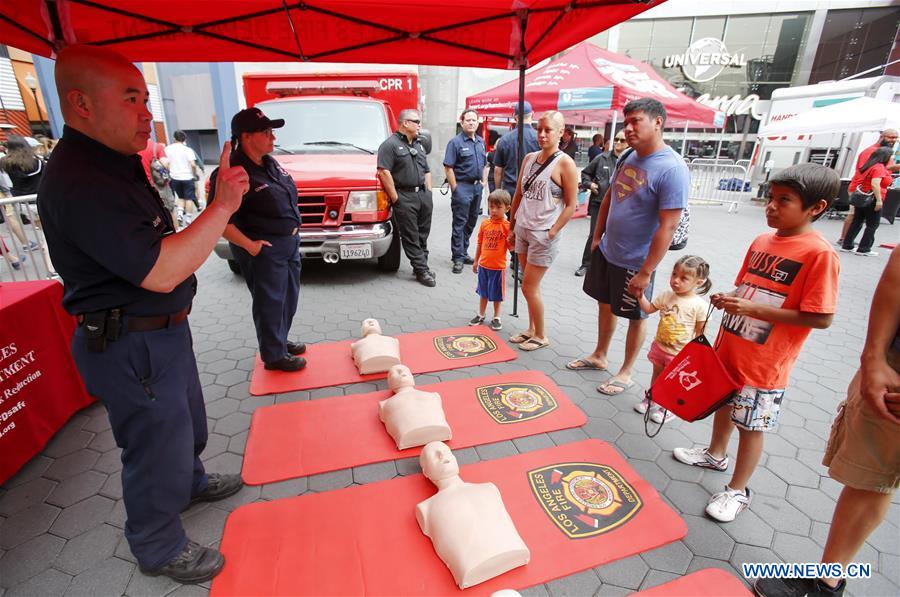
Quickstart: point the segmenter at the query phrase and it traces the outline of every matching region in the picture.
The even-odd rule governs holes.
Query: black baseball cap
[[[250,133],[262,131],[269,128],[275,129],[283,127],[285,123],[284,119],[270,119],[259,109],[255,107],[245,109],[240,111],[234,115],[231,121],[231,129],[232,135],[237,136],[243,133]]]

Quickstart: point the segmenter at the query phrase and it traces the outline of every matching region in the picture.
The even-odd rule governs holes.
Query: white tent
[[[787,119],[765,125],[759,129],[758,136],[768,136],[802,134],[882,131],[887,128],[900,128],[900,104],[868,97],[859,97],[854,99],[832,104],[824,107],[814,108]]]

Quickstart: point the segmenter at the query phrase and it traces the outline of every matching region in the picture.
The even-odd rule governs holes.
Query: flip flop
[[[524,333],[521,333],[514,335],[509,338],[509,342],[516,344],[520,344],[525,342],[531,339],[531,336]]]
[[[548,340],[540,341],[534,338],[530,338],[519,345],[519,349],[525,351],[532,351],[549,346],[551,342]]]
[[[568,370],[599,370],[601,371],[606,370],[606,367],[599,366],[583,358],[579,358],[565,365]]]
[[[601,384],[596,388],[599,393],[610,396],[617,396],[633,386],[634,386],[634,381],[624,381],[616,379],[611,379]],[[608,391],[607,387],[619,388],[619,391]]]

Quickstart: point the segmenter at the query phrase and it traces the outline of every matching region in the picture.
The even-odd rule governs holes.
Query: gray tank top
[[[541,152],[537,152],[524,157],[523,164],[522,190],[523,194],[516,217],[516,223],[527,229],[536,230],[546,230],[551,228],[561,213],[564,205],[562,198],[564,190],[552,180],[552,174],[557,162],[565,154],[561,152],[552,157],[544,170],[534,178],[527,191],[524,187],[525,183],[543,166],[536,161]]]

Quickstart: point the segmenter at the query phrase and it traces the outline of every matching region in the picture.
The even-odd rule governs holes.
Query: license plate
[[[340,245],[340,259],[367,259],[373,256],[371,243],[363,243],[361,244],[344,244]]]

